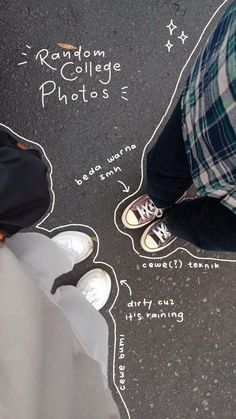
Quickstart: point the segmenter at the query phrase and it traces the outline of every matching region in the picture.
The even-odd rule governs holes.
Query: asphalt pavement
[[[109,382],[123,419],[235,419],[236,397],[235,377],[236,373],[235,350],[235,268],[236,256],[232,253],[205,252],[182,240],[177,240],[168,248],[157,254],[146,254],[139,245],[141,231],[129,231],[122,226],[120,217],[127,204],[146,189],[145,156],[168,119],[180,95],[189,71],[208,36],[229,3],[216,0],[155,0],[132,1],[84,0],[41,0],[1,2],[1,120],[1,128],[45,151],[52,182],[52,202],[50,212],[40,224],[41,232],[51,237],[55,232],[67,230],[85,231],[93,237],[96,248],[90,258],[77,266],[71,274],[58,279],[55,285],[74,283],[88,270],[100,266],[108,271],[113,279],[111,297],[102,311],[110,330]]]

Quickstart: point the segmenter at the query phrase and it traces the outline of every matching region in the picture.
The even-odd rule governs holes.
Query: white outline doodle
[[[97,238],[97,250],[93,260],[94,263],[101,263],[109,267],[112,271],[116,280],[117,292],[114,300],[111,306],[108,310],[114,325],[114,339],[112,373],[114,386],[118,393],[126,411],[128,419],[131,419],[130,412],[118,387],[115,380],[116,372],[116,354],[117,336],[116,332],[117,328],[116,322],[112,314],[112,310],[117,300],[120,291],[119,282],[114,268],[106,262],[96,261],[99,251],[100,243],[99,238],[95,230],[90,226],[82,224],[70,224],[59,226],[49,230],[41,226],[48,217],[53,213],[55,205],[55,194],[53,188],[53,181],[52,177],[53,173],[53,167],[43,147],[39,143],[29,140],[18,134],[6,125],[0,122],[0,126],[5,128],[18,137],[29,143],[37,145],[41,150],[49,166],[50,170],[49,176],[51,184],[50,187],[52,195],[52,205],[48,214],[36,226],[36,228],[49,232],[60,229],[72,226],[80,227],[85,227],[91,229]],[[179,247],[167,255],[160,257],[151,257],[140,255],[134,246],[133,238],[128,234],[123,232],[118,226],[116,220],[117,211],[122,203],[136,194],[141,188],[143,180],[143,164],[145,152],[147,147],[152,140],[157,131],[161,125],[169,110],[175,97],[181,77],[191,58],[198,46],[203,36],[211,22],[219,11],[229,0],[224,0],[222,4],[217,9],[212,16],[203,30],[195,46],[181,71],[178,79],[175,88],[168,106],[158,125],[154,131],[152,136],[144,148],[141,159],[141,180],[137,190],[127,197],[122,200],[115,209],[113,221],[118,231],[122,234],[130,237],[133,249],[140,257],[148,259],[161,259],[166,258],[179,250],[183,250],[196,259],[214,260],[226,262],[236,262],[236,260],[212,258],[210,257],[199,257],[192,254],[187,249]],[[27,45],[29,49],[31,48]]]

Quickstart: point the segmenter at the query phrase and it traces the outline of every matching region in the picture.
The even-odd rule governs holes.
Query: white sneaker
[[[61,248],[65,250],[72,261],[75,264],[80,262],[87,258],[93,251],[93,242],[90,236],[84,233],[75,231],[66,231],[58,234],[51,239]]]
[[[84,275],[79,281],[77,286],[88,301],[93,305],[95,309],[100,310],[106,303],[109,297],[111,289],[111,279],[109,274],[105,271],[99,268],[94,268],[96,269],[91,270]]]

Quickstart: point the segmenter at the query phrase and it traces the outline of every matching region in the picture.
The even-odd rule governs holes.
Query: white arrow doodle
[[[118,182],[124,186],[124,189],[122,191],[126,193],[128,193],[130,190],[130,186],[127,187],[122,181],[116,181]]]
[[[127,286],[129,290],[130,296],[132,296],[132,291],[129,285],[128,285],[126,280],[121,280],[120,283],[122,286],[125,285]]]

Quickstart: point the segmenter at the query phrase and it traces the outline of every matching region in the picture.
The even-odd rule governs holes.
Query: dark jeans
[[[236,215],[221,203],[219,199],[207,197],[202,197],[184,201],[179,204],[175,204],[176,201],[193,183],[186,154],[182,132],[181,107],[181,98],[180,98],[166,126],[158,138],[157,142],[147,155],[147,192],[157,207],[160,208],[170,207],[166,218],[167,226],[171,233],[190,242],[203,249],[222,251],[236,251]]]

